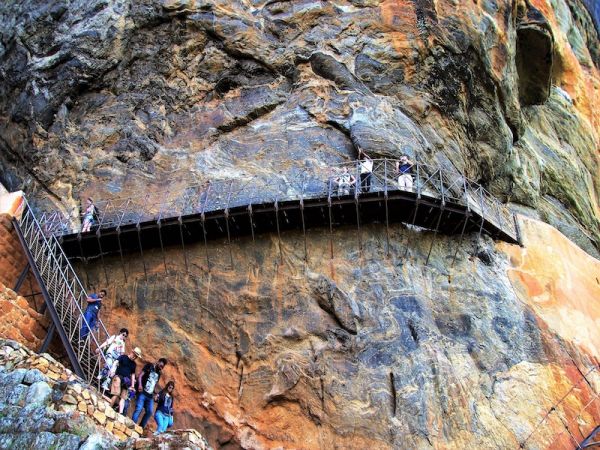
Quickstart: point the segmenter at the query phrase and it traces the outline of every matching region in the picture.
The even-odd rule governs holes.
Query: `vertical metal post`
[[[438,217],[435,230],[434,233],[428,253],[425,264],[425,266],[427,266],[432,250],[435,241],[437,236],[441,219],[444,212],[444,203],[442,203]]]
[[[360,218],[359,203],[358,199],[360,188],[360,179],[359,166],[360,165],[356,164],[356,169],[357,177],[355,182],[354,199],[356,216],[357,226],[357,237],[359,253],[359,258],[362,257],[362,245],[360,225]]]
[[[469,204],[467,195],[466,182],[465,178],[463,173],[463,197],[465,201],[467,210],[465,213],[465,219],[462,228],[460,237],[456,247],[452,262],[450,267],[453,268],[456,260],[458,252],[462,244],[465,230],[469,220],[471,213],[470,205]]]
[[[206,190],[206,195],[204,199],[204,203],[200,206],[202,206],[200,213],[201,213],[201,224],[203,233],[203,237],[205,248],[206,257],[207,265],[207,269],[210,273],[211,268],[209,256],[209,252],[207,242],[207,234],[205,220],[205,215],[206,207],[209,203],[209,197],[211,193],[212,188],[212,184],[209,184]]]
[[[210,273],[211,266],[210,264],[209,253],[207,243],[207,235],[205,221],[205,216],[203,211],[201,214],[201,223],[203,234],[203,238],[205,247],[205,251],[207,264],[207,269]]]
[[[230,260],[232,271],[234,266],[232,247],[231,240],[229,222],[229,206],[231,195],[233,180],[229,183],[229,187],[226,207],[224,212],[225,216],[225,220],[226,228],[228,243],[228,247],[230,255]]]
[[[250,203],[247,208],[249,219],[252,241],[255,242],[255,237],[253,219],[253,213],[252,204]]]
[[[186,272],[187,274],[189,271],[188,262],[186,250],[184,241],[183,226],[181,213],[178,217],[179,229],[180,233],[180,237],[183,253]]]
[[[417,189],[417,196],[420,200],[421,196],[420,177],[420,163],[418,162],[415,163],[416,169],[416,178],[415,182]]]
[[[417,198],[415,203],[415,207],[413,212],[413,216],[411,224],[412,227],[414,227],[418,211],[420,204],[420,193],[417,193]],[[408,237],[407,240],[406,247],[405,251],[404,258],[406,258],[408,254]]]
[[[141,229],[139,221],[140,216],[138,216],[138,220],[136,224],[137,236],[138,240],[138,244],[141,257],[144,271],[144,276],[147,282],[148,279],[147,274],[147,270],[145,262],[144,254],[143,249],[141,238]]]
[[[306,233],[305,223],[304,210],[304,202],[302,198],[300,200],[300,206],[301,218],[303,234],[304,252],[304,259],[307,264],[308,262],[307,244]]]
[[[104,259],[104,254],[101,243],[100,232],[100,228],[97,229],[96,234],[99,250],[100,252],[101,262],[105,276],[106,284],[110,283],[109,282],[108,276]]]
[[[119,250],[122,268],[124,275],[125,282],[127,282],[127,275],[125,267],[120,236],[121,234],[121,226],[123,219],[131,201],[131,199],[128,199],[123,208],[117,224],[116,226],[116,230]]]
[[[475,250],[476,255],[479,252],[481,235],[483,227],[485,220],[485,207],[483,203],[483,194],[481,189],[483,188],[479,187],[478,192],[479,190],[480,198],[481,220],[477,239],[476,252]]]
[[[332,185],[333,181],[330,175],[328,183],[328,213],[329,223],[330,245],[330,259],[333,260],[334,256],[334,247],[333,234],[332,211]]]
[[[161,221],[161,217],[159,214],[159,217],[156,223],[157,223],[158,232],[161,251],[165,273],[167,276],[168,274],[168,270],[166,262],[166,257],[165,257],[163,241],[162,236],[162,229],[161,231],[162,225]]]
[[[445,187],[443,181],[442,173],[442,169],[441,167],[437,170],[439,170],[439,174],[440,190],[442,196],[441,201],[442,199],[442,205],[445,205]]]
[[[386,235],[386,257],[389,258],[390,254],[389,226],[389,220],[388,197],[388,184],[387,159],[384,159],[384,197],[385,213]]]
[[[276,227],[277,231],[279,248],[280,258],[280,263],[283,263],[282,246],[280,231],[279,218],[279,213],[278,200],[276,197],[274,205],[276,218]]]
[[[125,267],[123,254],[121,241],[120,237],[121,233],[120,225],[116,229],[118,245],[120,257],[121,264],[125,282],[127,283],[127,275]]]

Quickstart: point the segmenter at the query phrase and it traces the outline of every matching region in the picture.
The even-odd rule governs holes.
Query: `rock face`
[[[283,176],[300,164],[305,166],[329,164],[355,157],[359,147],[376,157],[397,156],[403,152],[426,161],[459,168],[503,198],[532,208],[591,253],[598,256],[598,152],[600,115],[597,105],[600,91],[598,35],[582,0],[532,0],[465,2],[428,0],[256,2],[155,0],[63,1],[42,5],[35,2],[4,2],[0,9],[1,24],[0,122],[2,181],[13,190],[22,186],[44,208],[76,208],[87,194],[102,198],[148,191],[149,187],[258,175],[268,178]]]
[[[303,236],[296,233],[235,241],[230,248],[219,242],[208,245],[214,266],[208,272],[202,245],[187,249],[189,273],[177,248],[126,257],[79,264],[83,279],[94,288],[106,285],[114,302],[102,311],[112,329],[126,324],[148,358],[166,356],[173,361],[166,373],[177,381],[178,423],[201,428],[216,447],[275,448],[570,448],[598,423],[597,321],[599,228],[600,54],[594,20],[582,0],[507,0],[464,2],[451,0],[227,1],[175,0],[64,0],[50,3],[6,1],[0,5],[0,180],[12,190],[23,188],[38,208],[78,212],[81,200],[148,193],[148,202],[160,200],[160,186],[182,187],[211,180],[283,179],[301,168],[321,167],[356,158],[358,148],[377,158],[402,155],[462,171],[520,211],[551,224],[588,253],[584,255],[553,228],[527,221],[525,249],[439,236],[400,226],[390,230],[391,250],[385,255],[385,228],[379,224],[362,228],[360,252],[355,230],[337,229],[333,236],[334,258],[329,258],[330,236],[324,229],[307,233],[308,261],[304,260]],[[429,265],[423,264],[433,241]]]
[[[111,329],[128,325],[135,345],[140,345],[149,361],[164,355],[174,362],[167,367],[166,377],[176,380],[178,403],[176,421],[200,429],[217,448],[224,440],[228,449],[236,442],[244,448],[363,448],[370,446],[377,448],[573,448],[569,432],[580,442],[600,421],[598,357],[600,338],[597,328],[600,262],[584,253],[554,229],[535,220],[522,223],[526,248],[471,239],[464,242],[395,226],[391,231],[390,257],[385,257],[385,227],[378,225],[362,228],[363,249],[360,253],[353,230],[334,230],[334,259],[329,259],[329,231],[314,230],[307,233],[308,261],[304,262],[303,235],[291,232],[269,238],[234,241],[231,249],[236,258],[232,268],[226,244],[210,243],[211,272],[207,272],[204,246],[186,247],[190,271],[186,274],[182,250],[155,251],[127,257],[125,280],[119,258],[105,258],[105,266],[94,262],[77,268],[95,285],[106,285],[114,297],[104,313]],[[430,246],[432,250],[428,266],[424,265]],[[144,278],[142,262],[149,274]]]

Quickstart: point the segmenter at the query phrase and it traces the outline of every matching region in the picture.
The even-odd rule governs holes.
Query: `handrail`
[[[47,236],[34,214],[26,199],[22,198],[23,206],[21,217],[17,220],[24,243],[28,248],[46,290],[50,297],[68,337],[69,341],[84,372],[88,383],[93,384],[99,369],[98,364],[100,359],[105,359],[102,353],[95,357],[94,350],[100,346],[101,334],[108,338],[108,333],[102,321],[98,318],[98,339],[86,319],[82,306],[87,300],[87,294],[56,237],[52,234]],[[90,331],[84,340],[80,340],[80,329],[84,322]]]
[[[132,220],[124,220],[127,205],[142,208],[138,221],[153,221],[164,218],[164,211],[172,212],[174,217],[181,216],[195,195],[199,200],[202,215],[228,207],[266,204],[276,198],[280,203],[289,200],[321,198],[329,198],[331,191],[335,191],[336,181],[344,167],[355,179],[353,193],[356,199],[365,194],[360,187],[360,160],[325,166],[319,166],[283,174],[275,174],[269,182],[259,177],[248,177],[237,179],[216,180],[174,189],[167,189],[157,192],[157,201],[151,202],[149,194],[126,197],[117,197],[97,202],[99,210],[99,223],[94,226],[99,229],[113,227],[115,223],[126,224]],[[418,198],[429,197],[457,203],[470,208],[476,207],[490,221],[513,236],[517,235],[512,212],[482,186],[470,180],[459,171],[444,169],[438,166],[417,162],[413,166],[414,188]],[[374,159],[370,192],[389,192],[397,183],[395,164],[399,160],[391,159]],[[60,236],[79,232],[71,218],[75,214],[46,214],[42,223],[47,233]],[[469,194],[478,199],[473,201]]]

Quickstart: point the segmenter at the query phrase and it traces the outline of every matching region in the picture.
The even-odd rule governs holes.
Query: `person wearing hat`
[[[110,373],[112,377],[112,381],[110,389],[111,401],[111,406],[114,406],[119,399],[119,406],[118,413],[123,414],[126,399],[128,398],[128,393],[135,390],[135,377],[136,365],[135,360],[143,355],[139,347],[135,347],[129,354],[119,356],[113,364]]]

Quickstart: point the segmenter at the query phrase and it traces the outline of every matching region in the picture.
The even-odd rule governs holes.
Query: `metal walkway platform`
[[[113,253],[123,255],[129,252],[142,252],[149,247],[183,246],[212,239],[233,239],[239,236],[253,236],[263,233],[297,229],[305,233],[308,228],[353,225],[359,228],[365,223],[381,223],[387,227],[393,222],[403,222],[445,234],[486,233],[495,238],[519,244],[518,228],[514,215],[482,187],[470,181],[461,174],[419,163],[412,169],[413,189],[399,189],[395,160],[375,160],[369,189],[360,185],[360,162],[340,166],[311,168],[271,179],[257,177],[213,182],[201,185],[149,193],[143,196],[113,199],[95,203],[99,208],[99,221],[90,233],[78,233],[77,213],[69,215],[57,213],[43,215],[40,221],[46,233],[57,237],[68,258],[90,258]],[[340,178],[345,169],[355,178],[355,185],[347,189],[340,185]]]

